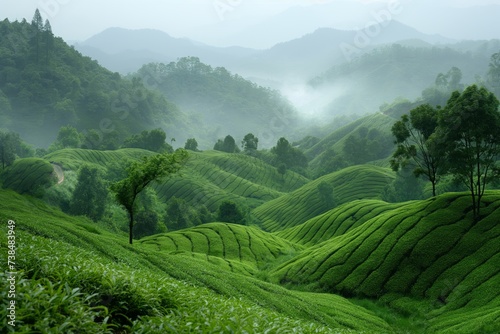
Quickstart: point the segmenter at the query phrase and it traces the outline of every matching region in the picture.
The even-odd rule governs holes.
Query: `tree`
[[[224,139],[224,140],[219,139],[217,143],[215,144],[214,149],[215,150],[231,153],[236,153],[240,152],[233,137],[229,135],[227,135]]]
[[[499,52],[497,53],[496,53],[491,56],[491,60],[489,66],[489,70],[487,76],[487,82],[488,86],[497,96],[497,98],[500,98],[500,52]]]
[[[436,184],[439,180],[438,175],[443,164],[443,158],[442,145],[439,145],[435,138],[434,133],[438,125],[438,111],[428,104],[424,104],[415,108],[410,111],[410,115],[403,115],[400,121],[396,122],[391,129],[392,133],[396,139],[397,149],[393,154],[390,163],[393,170],[397,171],[408,164],[411,159],[415,165],[413,172],[416,178],[423,175],[432,183],[432,194],[436,197]]]
[[[173,152],[172,146],[165,142],[167,136],[163,129],[158,128],[150,131],[145,130],[138,134],[133,135],[125,140],[123,146],[131,148],[140,148],[148,150],[155,152]]]
[[[81,167],[78,176],[77,182],[70,204],[70,213],[77,215],[85,215],[94,221],[97,221],[101,219],[105,211],[107,194],[107,187],[103,179],[100,171],[95,167],[86,166]]]
[[[463,93],[454,92],[448,102],[439,120],[438,142],[445,147],[446,161],[446,170],[469,189],[471,195],[473,214],[476,221],[480,219],[480,212],[481,200],[492,172],[495,168],[496,159],[500,153],[500,113],[498,109],[500,103],[494,94],[490,92],[485,88],[473,85],[466,88]]]
[[[296,167],[300,167],[304,168],[308,165],[307,159],[303,153],[298,149],[293,147],[286,138],[282,137],[278,141],[275,147],[271,148],[271,152],[276,156],[277,165],[284,164],[288,168]]]
[[[286,164],[282,163],[277,167],[277,171],[281,176],[282,180],[284,180],[284,176],[286,173],[287,168]]]
[[[0,157],[3,170],[7,166],[11,165],[15,161],[16,157],[16,148],[21,145],[21,141],[19,135],[11,132],[0,132]]]
[[[322,202],[325,206],[325,207],[330,208],[334,206],[335,204],[333,193],[334,189],[333,190],[333,185],[324,181],[323,181],[318,184],[317,189],[319,197]]]
[[[238,206],[234,202],[230,201],[223,201],[220,205],[218,211],[218,221],[222,222],[226,222],[245,225],[244,216]]]
[[[132,163],[126,170],[128,176],[120,181],[112,184],[110,188],[115,194],[116,200],[127,210],[129,217],[129,243],[132,244],[133,236],[134,217],[135,209],[135,201],[139,193],[152,182],[177,172],[188,157],[187,151],[180,149],[171,154],[159,154],[147,157],[143,157],[141,161]]]
[[[65,148],[79,148],[81,144],[81,136],[77,129],[71,126],[64,126],[62,127],[61,127],[58,133],[56,141],[56,147]]]
[[[187,150],[196,151],[194,152],[198,151],[198,144],[195,138],[190,138],[186,141],[184,149],[185,148]]]
[[[32,42],[32,46],[35,49],[36,63],[39,63],[40,53],[41,35],[43,31],[44,25],[40,12],[37,8],[36,10],[32,20],[31,25],[33,33]]]
[[[252,133],[247,133],[249,134],[245,135],[242,141],[242,146],[244,150],[244,151],[248,152],[249,151],[257,150],[258,144],[258,138],[253,135]]]

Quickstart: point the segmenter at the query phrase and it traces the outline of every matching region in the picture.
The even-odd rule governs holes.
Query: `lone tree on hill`
[[[442,146],[437,144],[434,134],[438,125],[438,111],[428,104],[425,104],[411,110],[409,115],[403,115],[400,120],[393,125],[392,132],[396,139],[397,148],[392,157],[390,163],[393,170],[397,171],[401,168],[406,167],[411,159],[415,165],[413,172],[416,177],[423,175],[431,182],[433,196],[436,196],[436,184],[438,181],[438,174],[443,164],[443,157]]]
[[[95,221],[97,221],[102,218],[105,210],[107,194],[107,187],[103,179],[100,171],[95,167],[91,167],[85,164],[79,171],[77,183],[70,203],[70,213],[77,215],[85,215]]]
[[[135,201],[139,193],[152,182],[177,172],[188,157],[187,150],[179,149],[171,154],[159,154],[148,157],[143,157],[141,161],[132,163],[126,170],[127,177],[111,185],[110,189],[114,192],[117,200],[127,211],[129,215],[129,243],[132,244],[133,240],[133,232],[135,208]]]
[[[496,169],[496,162],[500,153],[500,121],[499,102],[495,95],[484,88],[473,85],[465,89],[463,93],[454,92],[448,102],[439,120],[438,136],[437,141],[445,147],[446,170],[466,186],[470,190],[474,217],[476,221],[480,219],[480,205],[486,186]]]
[[[248,133],[243,139],[242,142],[242,146],[245,152],[251,151],[253,150],[257,150],[258,144],[258,138],[253,135],[252,133]]]

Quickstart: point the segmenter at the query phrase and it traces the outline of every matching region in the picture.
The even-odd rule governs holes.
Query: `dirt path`
[[[64,174],[63,170],[60,165],[53,163],[51,163],[53,167],[55,173],[56,173],[58,180],[57,184],[61,184],[64,180]]]

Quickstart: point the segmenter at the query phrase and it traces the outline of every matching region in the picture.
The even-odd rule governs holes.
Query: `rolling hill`
[[[112,234],[85,219],[68,216],[40,201],[2,190],[0,196],[3,204],[0,219],[15,221],[17,251],[22,255],[15,264],[19,274],[18,293],[22,302],[17,309],[18,329],[45,331],[50,328],[83,329],[97,333],[108,333],[117,329],[137,333],[165,331],[172,332],[186,332],[247,331],[251,332],[278,331],[337,333],[368,330],[390,331],[388,324],[370,312],[340,297],[327,294],[321,295],[287,290],[276,285],[235,273],[186,252],[168,254],[162,251],[155,251],[147,243],[133,247],[127,244],[126,236]],[[0,238],[1,247],[7,246],[6,232]],[[2,279],[2,291],[6,291],[7,279]],[[225,225],[211,225],[215,230]],[[5,316],[6,307],[2,307],[1,315]],[[7,298],[2,298],[3,305]],[[33,294],[35,288],[39,293]]]
[[[282,178],[275,168],[256,158],[242,154],[233,154],[215,151],[207,151],[205,152],[190,152],[190,157],[186,165],[179,175],[168,178],[155,186],[160,198],[164,203],[174,197],[184,199],[191,205],[196,206],[202,204],[212,211],[216,211],[223,200],[232,200],[245,207],[254,208],[269,200],[277,198],[306,184],[310,180],[300,175],[290,171]],[[78,149],[65,149],[57,151],[45,156],[46,160],[57,163],[69,171],[77,171],[82,164],[89,164],[105,169],[113,165],[117,166],[125,164],[130,160],[138,160],[143,156],[148,156],[155,153],[146,150],[129,148],[112,151],[102,151]]]
[[[458,332],[493,332],[500,328],[499,317],[500,296],[498,292],[500,260],[500,228],[498,224],[500,216],[500,199],[498,191],[491,191],[485,196],[482,220],[473,224],[469,195],[460,193],[451,193],[427,200],[393,204],[359,201],[346,204],[316,219],[311,220],[302,227],[283,232],[279,235],[312,246],[308,249],[276,268],[272,274],[275,280],[287,285],[303,285],[312,290],[335,293],[350,297],[361,296],[376,298],[407,312],[413,307],[423,313],[427,312],[431,331]],[[409,297],[423,302],[419,305],[416,301],[412,306]]]
[[[384,188],[394,177],[393,173],[388,169],[380,167],[364,165],[359,165],[343,169],[339,171],[324,176],[308,183],[302,187],[290,193],[273,200],[267,202],[256,208],[252,212],[258,220],[263,228],[268,231],[277,231],[302,224],[309,219],[327,211],[333,206],[359,199],[369,199],[380,198]],[[333,186],[333,195],[334,199],[333,203],[326,203],[320,196],[319,187],[321,183],[326,183]]]

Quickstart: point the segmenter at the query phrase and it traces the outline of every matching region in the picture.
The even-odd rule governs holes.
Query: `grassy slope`
[[[425,324],[433,330],[470,333],[471,329],[494,333],[500,329],[499,315],[500,311],[500,224],[500,192],[488,192],[484,199],[483,218],[475,225],[471,218],[470,197],[463,193],[449,193],[430,200],[393,204],[371,201],[360,201],[346,204],[306,223],[302,226],[283,232],[279,235],[304,244],[319,243],[279,266],[272,274],[275,280],[288,284],[307,285],[311,289],[342,294],[346,296],[361,296],[383,299],[395,308],[407,312],[413,308],[428,317]],[[424,300],[425,307],[416,305],[412,300]]]
[[[356,120],[336,130],[309,149],[305,153],[308,158],[312,160],[310,164],[313,169],[317,167],[321,154],[329,148],[333,148],[337,153],[342,152],[344,143],[348,136],[356,132],[362,127],[366,127],[368,130],[374,128],[382,132],[386,132],[390,133],[392,125],[395,121],[395,119],[380,113],[376,113]]]
[[[25,158],[16,160],[13,165],[7,168],[2,176],[4,180],[3,187],[13,189],[20,193],[26,193],[33,192],[35,187],[45,187],[50,186],[50,183],[56,181],[53,168],[48,161],[36,158]]]
[[[365,165],[360,165],[347,168],[340,171],[329,174],[310,182],[304,186],[290,193],[268,202],[253,210],[253,214],[262,222],[262,227],[269,231],[276,231],[299,225],[309,219],[327,211],[330,207],[321,201],[317,187],[322,181],[333,185],[333,192],[337,205],[359,199],[370,199],[379,198],[385,187],[393,178],[393,174],[390,170],[380,167]]]
[[[18,284],[19,303],[17,312],[18,330],[25,324],[24,330],[66,326],[66,330],[78,328],[79,324],[90,332],[105,332],[111,328],[102,323],[106,316],[109,323],[123,329],[125,324],[132,332],[231,332],[263,332],[268,329],[272,331],[290,332],[294,329],[299,332],[341,333],[350,329],[372,331],[390,331],[386,322],[341,297],[328,294],[321,295],[290,291],[276,285],[234,272],[191,252],[168,253],[164,251],[155,251],[148,242],[128,246],[126,236],[111,234],[85,219],[68,216],[40,201],[2,190],[0,196],[2,207],[0,218],[4,222],[11,218],[16,221],[17,270],[25,277]],[[277,237],[236,225],[235,230],[278,241]],[[226,228],[226,224],[213,224],[203,228],[217,230]],[[0,239],[2,249],[7,245],[5,227]],[[2,276],[2,301],[5,301],[6,281]],[[233,248],[231,257],[238,259],[237,249]],[[2,304],[1,315],[4,320],[6,307]],[[6,252],[1,252],[2,261],[6,263]],[[294,245],[283,241],[282,246],[290,247]],[[196,228],[183,233],[196,233]]]
[[[189,229],[151,236],[140,240],[141,245],[150,246],[152,250],[164,252],[168,254],[185,253],[191,253],[211,263],[215,263],[230,270],[253,275],[258,272],[258,268],[269,262],[274,262],[278,258],[285,255],[294,253],[303,248],[288,241],[263,231],[257,228],[225,223],[210,223]]]
[[[180,174],[165,180],[160,184],[155,186],[162,200],[167,201],[173,197],[181,198],[194,205],[203,204],[213,211],[217,209],[221,201],[229,199],[251,207],[255,207],[267,201],[278,197],[306,184],[309,180],[293,172],[288,172],[283,180],[275,168],[255,158],[242,154],[231,154],[215,151],[199,152],[190,152],[190,157],[185,167],[181,170]],[[59,163],[67,170],[76,170],[84,163],[92,164],[103,167],[112,162],[119,162],[127,159],[138,160],[141,156],[155,154],[152,152],[139,149],[123,149],[115,151],[99,151],[76,149],[64,149],[47,155],[45,159]]]

